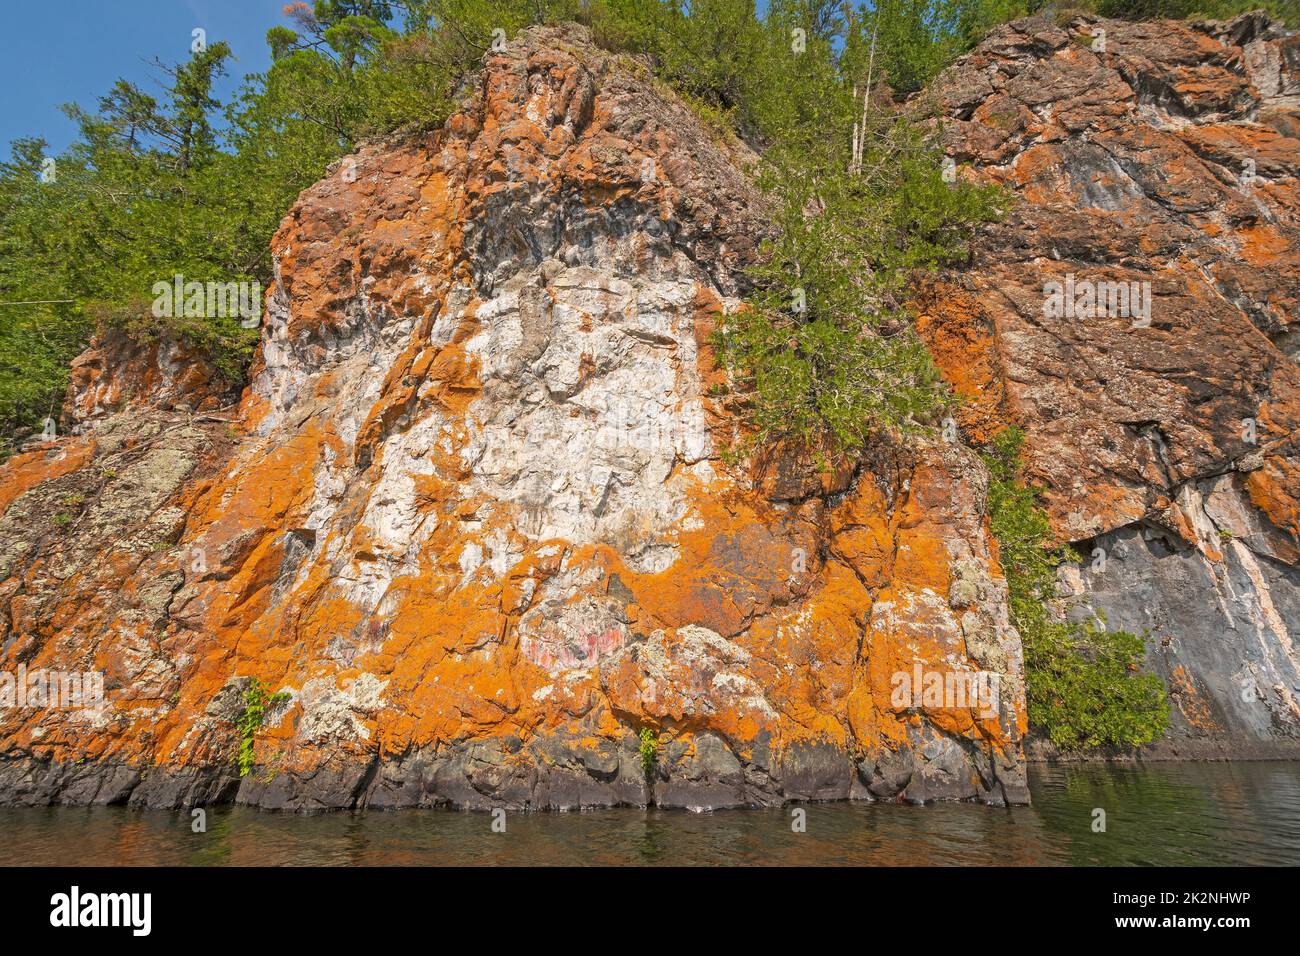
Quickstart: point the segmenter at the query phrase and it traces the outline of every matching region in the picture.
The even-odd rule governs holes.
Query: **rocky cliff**
[[[1098,613],[1113,627],[1147,634],[1148,660],[1167,683],[1174,706],[1172,731],[1151,756],[1295,756],[1300,744],[1300,661],[1293,643],[1300,624],[1300,480],[1296,430],[1300,422],[1300,373],[1296,365],[1300,301],[1300,40],[1256,13],[1227,23],[1129,23],[1081,17],[1059,26],[1035,19],[1005,26],[945,75],[940,85],[948,150],[963,174],[999,183],[1018,198],[1007,221],[987,231],[971,268],[930,286],[921,327],[947,377],[968,400],[957,416],[970,440],[981,442],[1004,423],[1025,427],[1029,479],[1041,484],[1057,535],[1082,551],[1082,562],[1062,569],[1061,590],[1075,614]],[[1148,289],[1147,314],[1088,315],[1086,291],[1099,295],[1102,282]],[[1074,310],[1045,308],[1045,291],[1052,282],[1077,288]]]
[[[0,710],[0,801],[182,805],[232,799],[269,808],[733,806],[835,798],[1025,802],[1022,656],[986,515],[986,472],[966,443],[936,440],[880,449],[831,476],[779,449],[739,465],[722,458],[736,419],[714,386],[726,379],[709,346],[719,315],[736,307],[765,222],[742,143],[720,141],[633,60],[598,51],[578,28],[535,28],[487,58],[461,109],[438,131],[359,150],[298,199],[272,243],[277,269],[249,387],[235,400],[183,346],[107,337],[78,362],[64,413],[69,436],[30,447],[4,465],[0,497],[0,667],[104,673],[106,692],[98,707]],[[1196,27],[1108,24],[1106,53],[1077,41],[1097,24],[1026,21],[1003,29],[941,79],[948,148],[964,175],[1000,181],[1021,200],[981,242],[972,269],[929,282],[917,302],[926,341],[965,402],[958,417],[969,444],[1014,421],[1029,431],[1030,474],[1045,485],[1057,533],[1108,559],[1063,573],[1062,586],[1118,625],[1146,629],[1178,703],[1177,745],[1286,747],[1297,739],[1296,594],[1295,371],[1286,331],[1296,304],[1296,46],[1262,19]],[[1152,323],[1044,318],[1043,281],[1068,271],[1153,281]],[[239,719],[254,681],[279,694],[255,733],[253,772],[238,775]],[[993,698],[898,697],[899,674],[992,683]],[[1253,160],[1249,185],[1233,165]]]

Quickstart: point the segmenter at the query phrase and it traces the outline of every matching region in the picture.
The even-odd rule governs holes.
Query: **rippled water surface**
[[[1133,766],[1031,767],[1032,807],[1001,809],[970,805],[815,804],[806,806],[806,833],[791,831],[791,810],[739,810],[704,813],[623,809],[565,813],[510,814],[505,833],[492,833],[490,815],[452,810],[301,816],[234,808],[210,809],[207,834],[191,833],[189,813],[105,808],[0,809],[0,865],[236,865],[793,864],[924,865],[942,864],[1081,865],[1300,865],[1300,763],[1193,764]],[[1092,832],[1095,807],[1106,812],[1106,832]]]

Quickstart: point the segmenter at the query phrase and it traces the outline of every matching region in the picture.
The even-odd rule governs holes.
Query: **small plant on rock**
[[[1049,546],[1051,531],[1047,515],[1038,501],[1041,490],[1019,481],[1020,453],[1025,434],[1013,426],[1000,433],[982,455],[990,475],[988,495],[991,529],[998,541],[1000,557],[1008,587],[1009,613],[1023,643],[1029,725],[1065,752],[1100,747],[1130,749],[1160,738],[1168,727],[1169,705],[1163,681],[1156,675],[1141,670],[1146,655],[1142,636],[1126,631],[1109,631],[1103,621],[1069,622],[1054,610],[1056,568],[1066,558],[1062,548]]]
[[[650,728],[644,728],[640,731],[638,752],[640,757],[644,774],[648,780],[652,777],[658,760],[659,743],[657,735]]]
[[[247,775],[252,771],[255,762],[254,751],[255,735],[262,725],[266,711],[290,700],[290,694],[283,692],[270,694],[266,685],[257,678],[253,678],[244,694],[245,707],[235,722],[240,734],[240,740],[237,761],[241,778]]]

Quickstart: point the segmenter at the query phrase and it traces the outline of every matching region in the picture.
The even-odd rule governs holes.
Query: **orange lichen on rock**
[[[94,438],[78,436],[62,442],[50,442],[42,447],[16,454],[0,465],[0,515],[6,510],[11,502],[39,484],[78,470],[93,457],[95,449]]]
[[[981,181],[1000,183],[1017,193],[1006,221],[987,227],[970,270],[927,282],[914,298],[919,328],[945,378],[964,400],[954,415],[972,442],[982,445],[1005,424],[1024,427],[1027,478],[1042,485],[1054,530],[1063,541],[1087,539],[1157,514],[1160,500],[1183,482],[1221,473],[1253,450],[1242,437],[1243,419],[1261,422],[1260,448],[1291,434],[1294,421],[1268,421],[1263,407],[1296,394],[1295,366],[1281,352],[1300,289],[1300,217],[1281,197],[1294,196],[1299,171],[1295,141],[1273,128],[1240,117],[1257,104],[1291,115],[1295,107],[1249,78],[1275,55],[1280,40],[1266,20],[1244,16],[1233,26],[1123,23],[1084,17],[1056,26],[1029,20],[1005,27],[985,44],[1004,56],[994,77],[974,55],[954,66],[941,85],[948,113],[961,118],[970,110],[1014,117],[1050,103],[1066,135],[1049,137],[1028,123],[999,123],[996,147],[987,140],[990,120],[958,119],[945,131],[945,146]],[[1087,50],[1071,40],[1105,28],[1107,51]],[[1079,300],[1048,307],[1051,282],[1078,292]],[[1166,99],[1148,100],[1153,88],[1166,89]]]
[[[139,498],[127,525],[73,536],[82,565],[43,585],[60,552],[21,553],[22,586],[6,596],[17,660],[100,666],[113,677],[107,701],[92,715],[0,714],[0,747],[32,772],[9,796],[172,806],[226,798],[274,808],[415,806],[766,805],[807,798],[1028,800],[1020,751],[1024,707],[1018,648],[985,522],[983,472],[974,454],[955,446],[881,446],[824,474],[810,450],[784,443],[743,464],[724,459],[735,424],[711,342],[720,313],[738,308],[747,266],[766,230],[738,143],[719,146],[684,104],[622,68],[575,29],[538,28],[489,56],[467,104],[440,131],[361,148],[300,197],[272,241],[277,270],[248,387],[230,421],[204,431],[173,408],[158,429],[123,437],[121,416],[88,424],[99,457],[131,444],[141,468],[112,494]],[[994,677],[1001,700],[893,699],[898,677],[925,670]],[[289,700],[269,708],[254,741],[255,771],[236,776],[237,720],[253,680]],[[645,728],[661,740],[654,778],[647,780],[636,747]]]
[[[1005,406],[1005,386],[992,325],[974,295],[949,282],[933,281],[923,284],[913,300],[917,331],[926,343],[946,381],[961,400],[956,409],[956,419],[971,443],[977,446],[986,445],[1011,417]]]
[[[1172,714],[1170,732],[1149,753],[1173,756],[1293,756],[1300,751],[1300,711],[1296,702],[1300,483],[1296,439],[1300,418],[1294,323],[1300,314],[1300,118],[1294,35],[1258,11],[1227,21],[1134,23],[1081,15],[1057,22],[1031,18],[1002,26],[935,82],[944,109],[943,146],[970,181],[999,185],[1010,195],[1006,218],[981,229],[969,265],[924,282],[913,298],[919,329],[945,379],[963,401],[953,413],[964,437],[979,446],[1010,424],[1024,430],[1022,479],[1039,488],[1054,540],[1079,550],[1057,570],[1062,612],[1146,637],[1146,665],[1178,692],[1192,673],[1216,724],[1203,726],[1197,709]]]

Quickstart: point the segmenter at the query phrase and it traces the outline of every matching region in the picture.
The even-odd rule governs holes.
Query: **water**
[[[1003,809],[950,803],[922,807],[876,804],[818,804],[806,806],[806,833],[791,832],[791,810],[736,810],[702,814],[628,809],[508,815],[506,834],[492,833],[489,814],[452,811],[420,811],[302,816],[226,807],[209,810],[207,834],[191,833],[189,813],[103,808],[0,809],[0,865],[535,865],[542,864],[667,865],[711,864],[1004,865],[1295,865],[1300,863],[1300,762],[1226,764],[1155,764],[1144,766],[1031,767],[1032,807]],[[1106,833],[1092,833],[1094,807],[1106,810]]]

